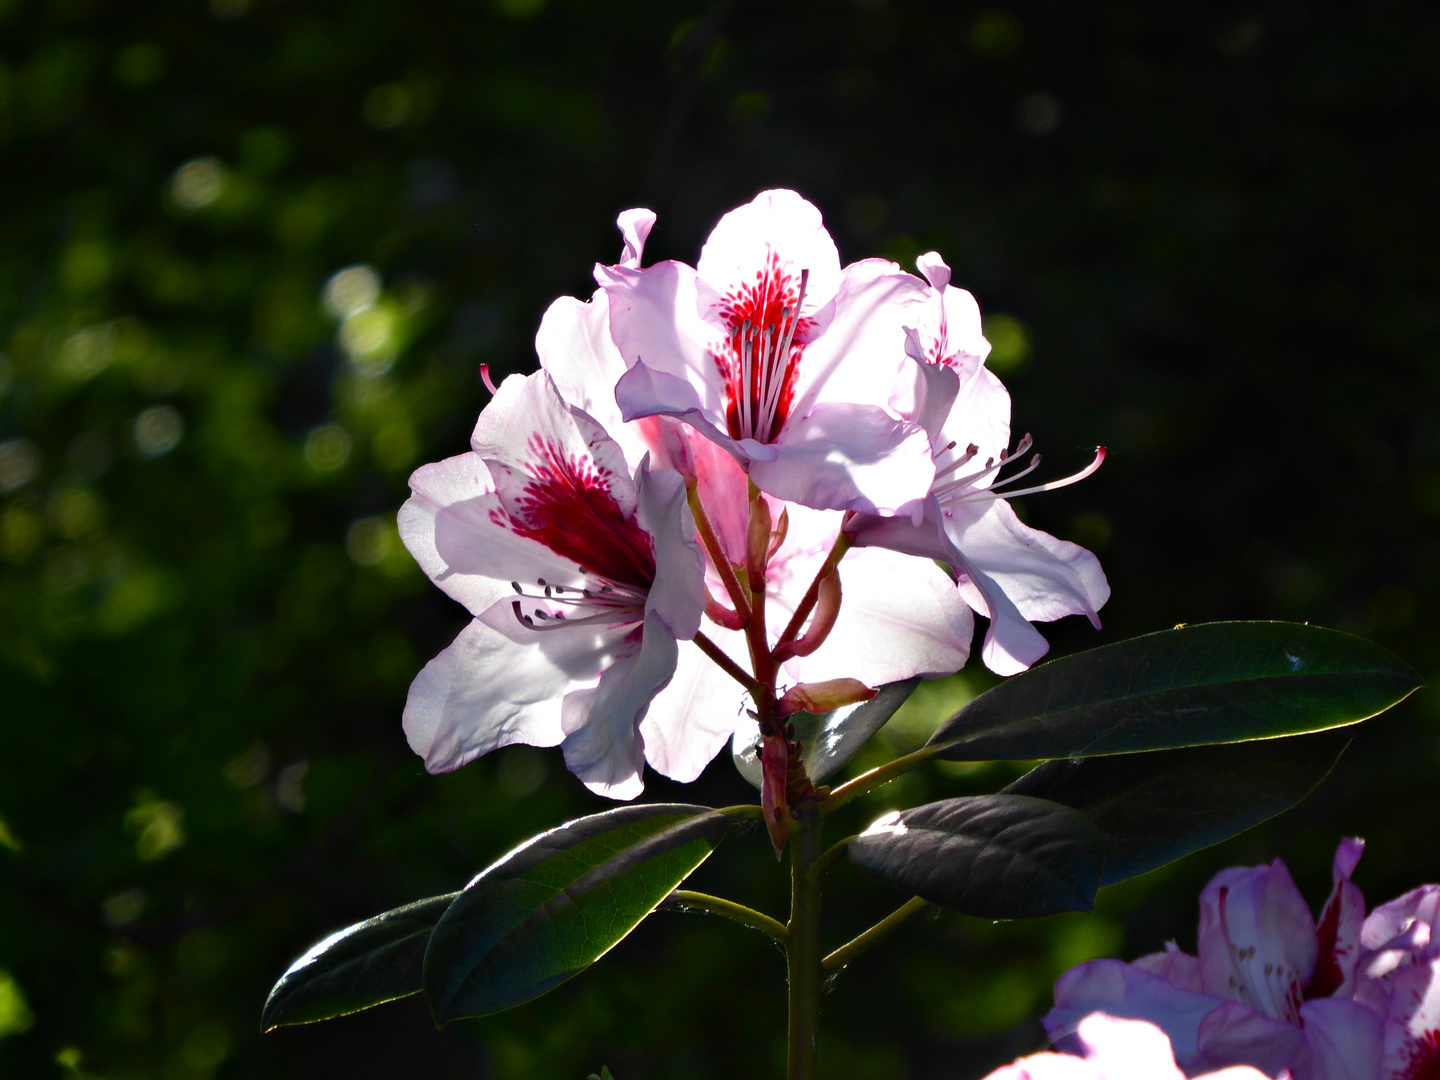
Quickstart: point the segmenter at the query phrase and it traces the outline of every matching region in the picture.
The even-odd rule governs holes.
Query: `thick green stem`
[[[819,923],[821,890],[818,876],[809,873],[821,850],[821,824],[818,812],[811,808],[799,812],[799,820],[791,838],[792,905],[786,945],[789,1000],[788,1080],[817,1080],[817,1044],[822,976],[822,955],[820,946]]]
[[[783,945],[788,937],[786,926],[767,915],[746,906],[727,899],[696,891],[676,889],[666,899],[664,906],[683,910],[699,910],[718,915],[768,935]]]
[[[822,965],[823,975],[828,976],[841,970],[860,955],[877,944],[913,915],[927,906],[929,902],[919,897],[914,897],[894,912],[824,958]]]

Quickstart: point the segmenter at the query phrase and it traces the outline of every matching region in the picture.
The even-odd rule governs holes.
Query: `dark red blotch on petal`
[[[1344,978],[1337,950],[1339,923],[1343,906],[1341,891],[1338,887],[1322,913],[1316,929],[1319,947],[1319,956],[1312,976],[1304,991],[1305,1000],[1331,996],[1344,984]]]
[[[531,477],[508,516],[515,532],[545,545],[548,549],[611,581],[645,590],[654,582],[656,567],[653,540],[633,517],[627,517],[609,492],[610,476],[591,458],[564,454],[559,447],[545,442],[537,433],[530,439]]]
[[[1408,1044],[1404,1052],[1404,1071],[1398,1074],[1394,1080],[1440,1080],[1440,1030],[1430,1030],[1419,1035]]]

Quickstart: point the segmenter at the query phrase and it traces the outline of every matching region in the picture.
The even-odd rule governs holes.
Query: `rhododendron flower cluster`
[[[1023,1058],[990,1074],[984,1080],[1183,1080],[1186,1074],[1179,1070],[1167,1035],[1155,1025],[1143,1021],[1120,1019],[1101,1013],[1093,1013],[1078,1023],[1071,1042],[1079,1053],[1040,1053]],[[1236,1066],[1202,1074],[1197,1080],[1264,1080],[1264,1074],[1248,1066]]]
[[[1350,879],[1363,849],[1363,841],[1350,838],[1341,842],[1334,861],[1334,888],[1318,920],[1314,920],[1283,863],[1221,871],[1201,894],[1197,956],[1187,955],[1171,941],[1165,951],[1133,962],[1098,960],[1079,965],[1056,983],[1055,1007],[1043,1021],[1057,1048],[1069,1051],[1081,1044],[1087,1016],[1096,1012],[1152,1022],[1169,1036],[1177,1062],[1190,1075],[1231,1065],[1251,1065],[1270,1077],[1290,1076],[1297,1080],[1440,1080],[1440,885],[1424,885],[1366,914],[1363,896]]]
[[[792,191],[768,191],[721,218],[693,267],[673,261],[641,265],[654,214],[632,209],[618,218],[624,246],[618,263],[595,268],[599,289],[588,301],[562,296],[545,313],[536,341],[541,370],[505,379],[479,417],[469,452],[417,470],[399,523],[402,537],[430,578],[470,610],[474,621],[415,679],[404,715],[406,736],[432,771],[447,771],[511,742],[562,747],[567,764],[593,791],[625,800],[641,792],[644,764],[679,781],[693,780],[743,723],[759,725],[765,776],[763,804],[778,846],[784,840],[788,809],[814,798],[785,717],[863,701],[886,682],[950,674],[967,662],[975,612],[989,618],[983,659],[1001,674],[1022,670],[1047,650],[1033,623],[1081,613],[1095,623],[1109,588],[1093,554],[1023,525],[1003,497],[1057,486],[1013,487],[1039,465],[1026,436],[1011,450],[1008,394],[990,370],[977,304],[933,252],[918,261],[923,278],[879,258],[843,266],[817,209]]]

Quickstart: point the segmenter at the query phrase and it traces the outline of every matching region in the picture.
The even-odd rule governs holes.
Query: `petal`
[[[573,691],[565,697],[561,717],[565,737],[562,745],[567,767],[595,793],[619,800],[634,799],[643,789],[644,747],[637,730],[652,699],[674,674],[677,658],[677,642],[657,613],[646,617],[640,646],[637,652],[618,657],[604,672],[595,688]]]
[[[1026,621],[1052,621],[1071,614],[1084,614],[1098,630],[1100,624],[1097,612],[1109,597],[1110,589],[1098,559],[1087,550],[1021,523],[1006,500],[996,499],[987,503],[969,503],[952,508],[946,515],[947,531],[970,565],[996,583]]]
[[[1102,1011],[1113,1016],[1147,1021],[1160,1027],[1170,1039],[1176,1059],[1185,1067],[1196,1059],[1199,1028],[1204,1017],[1223,1003],[1215,997],[1177,988],[1165,980],[1118,960],[1098,960],[1084,963],[1073,968],[1058,980],[1055,987],[1055,1007],[1041,1021],[1056,1047],[1068,1052],[1079,1045],[1075,1033],[1081,1021],[1092,1012]]]
[[[1303,1059],[1304,1033],[1299,1026],[1269,1017],[1237,1001],[1227,1001],[1203,1019],[1197,1037],[1196,1068],[1216,1069],[1237,1065],[1253,1066],[1269,1076],[1274,1076]]]
[[[887,260],[871,259],[846,266],[829,325],[807,345],[799,361],[795,400],[791,410],[791,418],[804,415],[820,402],[852,403],[888,407],[894,395],[913,381],[913,363],[905,352],[905,327],[914,321],[918,308],[928,292],[923,283]]]
[[[1334,887],[1317,923],[1319,950],[1315,971],[1305,989],[1306,998],[1335,996],[1350,997],[1354,990],[1355,969],[1360,947],[1360,931],[1365,918],[1365,903],[1363,895],[1350,879],[1364,847],[1363,839],[1348,838],[1341,841],[1334,859],[1333,871]]]
[[[996,459],[1009,448],[1010,434],[1011,399],[1008,392],[998,378],[986,368],[981,367],[968,378],[963,378],[949,413],[942,426],[941,444],[954,442],[962,453],[970,444],[977,447],[976,460]]]
[[[645,242],[656,221],[656,214],[648,209],[637,208],[623,211],[617,218],[617,225],[622,235],[624,246],[619,264],[628,267],[639,267],[642,258]]]
[[[919,675],[932,678],[957,672],[965,664],[974,632],[973,616],[946,573],[933,562],[876,548],[847,553],[839,568],[843,594],[838,620],[822,647],[809,656],[793,658],[784,665],[786,676],[797,681],[814,682],[849,676],[873,687]],[[788,606],[782,598],[776,606],[791,615],[796,596]]]
[[[915,507],[925,498],[935,471],[928,438],[919,426],[893,418],[880,407],[831,403],[816,406],[806,417],[789,422],[772,448],[776,453],[773,461],[751,461],[748,474],[758,487],[778,498],[818,509],[851,509],[869,513],[892,514]]]
[[[975,567],[952,545],[951,564],[961,576],[959,586],[961,594],[972,608],[990,620],[982,650],[982,659],[989,669],[999,675],[1013,675],[1025,670],[1048,652],[1048,643],[1023,615],[997,582]]]
[[[403,715],[403,727],[410,747],[425,760],[427,770],[435,774],[454,770],[492,749],[516,743],[550,747],[562,742],[561,697],[574,684],[576,671],[597,666],[579,661],[573,656],[563,658],[515,640],[477,619],[471,622],[443,652],[429,662],[412,683]],[[553,633],[545,636],[562,639],[558,644],[580,646],[580,651],[594,653],[576,634]]]
[[[467,453],[421,467],[409,480],[414,494],[401,508],[397,520],[400,536],[425,573],[447,593],[477,615],[511,592],[510,581],[534,582],[538,577],[568,585],[581,583],[573,564],[534,540],[516,534],[503,510],[487,469],[476,453]]]
[[[556,299],[546,311],[536,337],[536,348],[542,368],[549,374],[564,401],[582,410],[595,420],[619,445],[632,471],[649,448],[639,427],[625,423],[615,399],[615,386],[627,368],[610,335],[608,301],[604,290],[598,290],[588,303],[569,296]]]
[[[695,780],[731,738],[738,721],[743,720],[748,697],[740,686],[694,645],[681,646],[675,674],[670,683],[657,694],[640,727],[647,761],[655,770],[673,780],[686,783]],[[747,663],[748,657],[743,634],[707,626],[704,632],[738,662]]]
[[[596,267],[597,280],[607,294],[611,336],[627,366],[642,362],[653,371],[688,384],[695,405],[723,430],[725,426],[725,386],[712,352],[723,345],[723,335],[699,317],[696,271],[680,262],[666,261],[642,270]],[[627,409],[627,420],[635,416]]]
[[[1300,1012],[1308,1054],[1308,1080],[1376,1080],[1381,1055],[1383,1022],[1379,1015],[1357,1002],[1340,998],[1321,998],[1305,1002]]]
[[[1177,944],[1173,941],[1167,941],[1165,951],[1141,957],[1134,962],[1134,966],[1164,979],[1177,988],[1201,992],[1200,972],[1198,958],[1185,953],[1179,949]]]
[[[1198,945],[1202,985],[1208,993],[1244,1003],[1270,1017],[1294,1022],[1304,986],[1311,979],[1319,952],[1314,920],[1283,862],[1277,859],[1269,866],[1226,869],[1215,876],[1201,894]]]
[[[648,461],[642,461],[636,475],[638,522],[655,539],[655,576],[647,597],[646,608],[661,618],[673,636],[689,641],[698,630],[705,605],[705,563],[697,537],[695,524],[688,505],[686,487],[679,474],[669,470],[650,470]]]
[[[791,277],[798,277],[801,271],[809,271],[802,317],[814,317],[813,311],[827,304],[839,288],[841,274],[838,251],[824,226],[820,210],[793,191],[780,189],[762,192],[750,202],[723,215],[703,246],[696,272],[711,292],[701,313],[713,313],[724,297],[752,284],[772,266]]]
[[[629,468],[620,449],[594,419],[566,404],[549,375],[542,371],[526,376],[510,375],[480,415],[470,442],[489,468],[504,508],[513,517],[524,518],[526,501],[534,496],[533,481],[537,478],[551,479],[561,470],[561,481],[572,485],[583,483],[612,502],[619,515],[633,517],[635,501]]]
[[[1380,1080],[1430,1080],[1440,1074],[1440,960],[1431,960],[1404,969],[1395,976],[1388,1014],[1385,1018]]]
[[[1120,1019],[1098,1012],[1082,1020],[1077,1030],[1078,1040],[1088,1059],[1098,1065],[1104,1080],[1183,1080],[1183,1074],[1177,1066],[1170,1041],[1163,1030],[1151,1023],[1135,1020]]]

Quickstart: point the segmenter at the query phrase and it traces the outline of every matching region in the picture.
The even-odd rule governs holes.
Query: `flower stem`
[[[934,756],[939,748],[924,747],[869,771],[835,788],[821,804],[820,808],[822,815],[827,815],[859,797],[891,781],[924,763]]]
[[[749,590],[742,586],[712,526],[699,495],[697,484],[693,483],[687,485],[687,500],[697,527],[697,531],[728,593],[738,615],[747,621],[751,614]]]
[[[822,965],[819,935],[820,883],[809,871],[820,853],[821,823],[818,813],[814,807],[799,811],[797,826],[791,838],[792,905],[786,944],[788,987],[788,1080],[817,1080],[818,1035]]]
[[[788,931],[785,925],[765,914],[727,899],[696,891],[676,889],[666,899],[664,906],[684,910],[700,910],[725,917],[735,922],[768,935],[783,945],[787,941]]]
[[[693,640],[709,658],[751,692],[752,696],[758,696],[760,692],[760,684],[732,659],[717,645],[703,633],[697,632]]]
[[[827,977],[841,970],[860,955],[877,944],[913,915],[927,906],[930,902],[920,897],[913,897],[885,918],[825,957],[822,963],[822,974]]]

